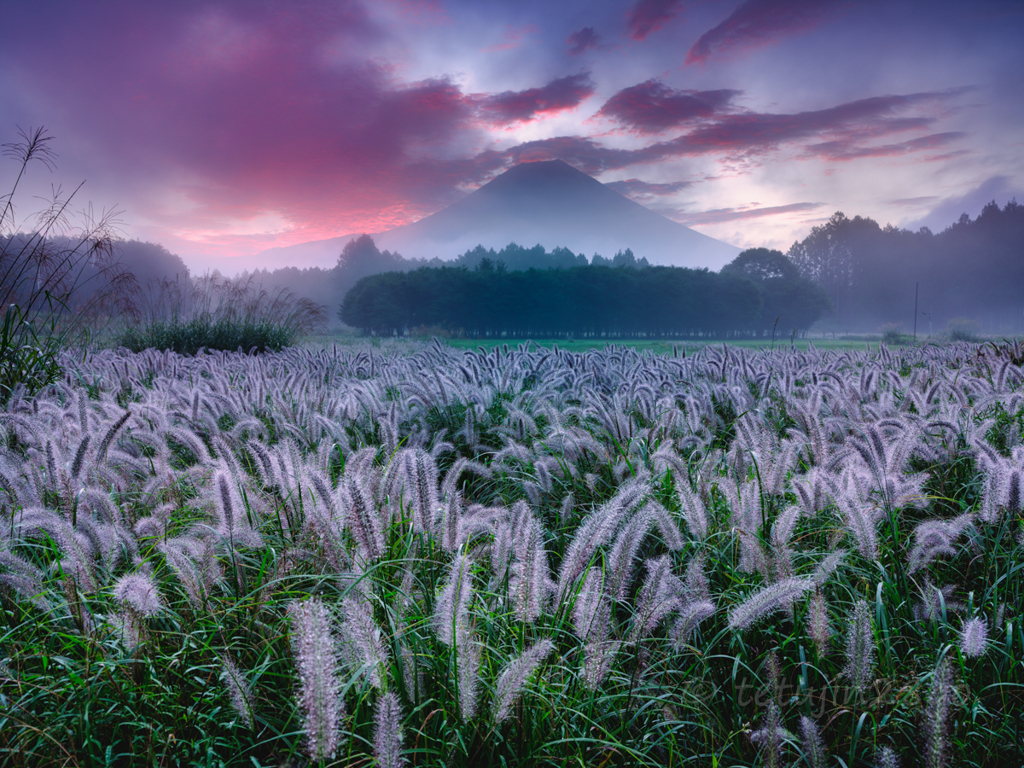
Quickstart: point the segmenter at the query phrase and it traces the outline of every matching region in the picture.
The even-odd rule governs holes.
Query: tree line
[[[976,320],[989,333],[1020,331],[1024,317],[1024,207],[1013,200],[1001,208],[994,201],[985,206],[976,220],[964,213],[959,220],[937,235],[925,227],[915,232],[889,225],[883,227],[870,218],[849,218],[839,211],[824,224],[814,227],[806,238],[793,244],[788,254],[802,276],[815,282],[831,297],[833,306],[826,320],[838,330],[875,330],[880,323],[899,323],[909,333],[916,321],[920,332],[930,321],[937,330],[956,317]]]
[[[821,290],[800,276],[782,253],[757,249],[744,255],[722,272],[670,267],[633,268],[594,266],[541,270],[511,271],[485,257],[474,270],[463,267],[423,267],[408,273],[387,273],[364,277],[346,294],[339,313],[343,322],[368,334],[401,335],[417,327],[438,327],[470,337],[551,338],[674,338],[697,337],[729,338],[767,335],[782,318],[766,316],[765,312],[785,311],[784,334],[809,326],[830,304]],[[787,267],[784,274],[762,267],[768,262]]]

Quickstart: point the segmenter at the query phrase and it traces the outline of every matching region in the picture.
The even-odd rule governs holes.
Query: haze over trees
[[[1001,209],[994,201],[984,207],[979,216],[973,220],[966,214],[938,235],[925,228],[915,232],[888,225],[883,227],[870,218],[849,218],[839,211],[824,224],[814,227],[805,239],[792,245],[788,253],[802,276],[817,283],[833,300],[831,323],[838,330],[874,330],[882,323],[901,323],[908,332],[914,325],[915,285],[919,284],[918,329],[930,319],[935,328],[942,328],[950,319],[967,317],[977,320],[985,332],[994,333],[1019,331],[1024,307],[1024,207],[1013,200]]]

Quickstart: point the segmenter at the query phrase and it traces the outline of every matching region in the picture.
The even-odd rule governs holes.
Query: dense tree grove
[[[665,267],[630,269],[595,266],[556,270],[508,271],[485,260],[476,271],[463,268],[422,268],[413,272],[381,274],[363,279],[346,295],[340,314],[342,321],[367,333],[397,335],[417,326],[438,326],[473,337],[592,337],[611,338],[662,337],[730,337],[760,334],[764,326],[763,310],[768,293],[761,282],[737,270],[724,270],[721,274],[700,270]],[[819,307],[827,309],[827,301],[818,290],[796,277],[797,283]],[[804,328],[818,316],[811,308],[800,315],[800,328]],[[785,278],[775,278],[782,283],[791,283]]]
[[[919,286],[918,315],[919,326],[931,319],[937,329],[953,318],[966,317],[976,319],[986,331],[994,333],[1020,331],[1024,314],[1024,207],[1013,200],[1002,209],[994,202],[986,205],[976,220],[963,213],[958,221],[937,235],[926,228],[913,232],[857,216],[851,219],[839,212],[791,247],[788,254],[802,275],[820,285],[834,302],[832,318],[838,329],[874,329],[879,323],[900,322],[908,332],[914,325],[915,286]]]

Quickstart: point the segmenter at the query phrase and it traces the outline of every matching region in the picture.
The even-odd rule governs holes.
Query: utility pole
[[[918,309],[919,282],[915,282],[915,298],[914,321],[914,329],[913,334],[915,344],[916,342],[916,333]]]

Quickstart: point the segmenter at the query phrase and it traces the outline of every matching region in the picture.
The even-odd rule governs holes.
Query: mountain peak
[[[479,191],[490,189],[491,191],[530,186],[535,191],[539,191],[542,186],[552,185],[565,186],[569,185],[597,187],[605,187],[599,181],[561,160],[536,161],[519,163],[482,186]]]

